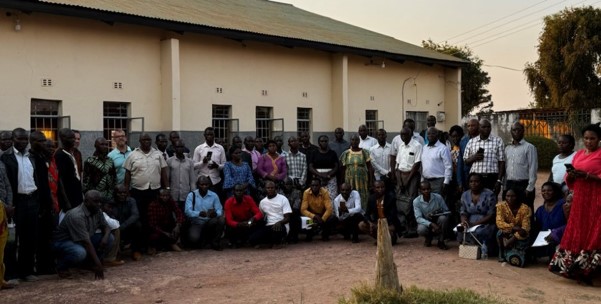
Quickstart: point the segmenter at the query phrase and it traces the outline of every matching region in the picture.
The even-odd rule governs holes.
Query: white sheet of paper
[[[535,241],[532,245],[532,247],[540,247],[549,245],[549,243],[544,238],[551,234],[551,230],[548,230],[544,231],[540,231]]]
[[[481,225],[476,225],[471,227],[466,231],[468,232],[472,232],[472,233],[476,231],[476,229]],[[457,232],[457,227],[462,226],[459,224],[452,230],[455,232]]]
[[[302,216],[301,217],[301,228],[303,229],[310,230],[311,228],[312,223],[313,225],[313,220],[308,217]]]

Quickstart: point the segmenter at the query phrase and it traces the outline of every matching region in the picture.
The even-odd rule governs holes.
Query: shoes
[[[308,242],[312,242],[313,238],[313,236],[311,235],[307,235],[305,241]]]
[[[123,260],[115,260],[111,261],[104,261],[103,264],[104,266],[109,267],[113,267],[120,266],[125,264],[125,261]]]
[[[211,248],[216,251],[223,251],[223,250],[222,246],[218,244],[213,244],[215,245],[211,245]]]
[[[439,249],[444,250],[448,250],[449,248],[445,243],[444,241],[438,241],[437,246]]]
[[[327,235],[323,235],[321,238],[322,241],[326,242],[330,240],[329,236]]]
[[[431,242],[433,241],[430,239],[426,239],[424,242],[424,247],[430,247],[432,246]]]
[[[142,256],[142,254],[140,252],[136,251],[137,252],[133,252],[132,256],[132,260],[137,261],[141,260]]]
[[[149,254],[147,255],[154,256],[157,252],[156,248],[152,247],[149,247],[147,253]]]
[[[351,240],[351,236],[348,234],[344,234],[344,240]]]
[[[37,276],[33,275],[29,275],[21,279],[24,281],[27,282],[34,282],[39,281],[39,278]]]
[[[417,232],[413,231],[406,231],[403,235],[404,238],[417,238],[418,236]]]
[[[355,235],[352,237],[352,241],[350,242],[355,243],[359,243],[359,239],[357,235]]]
[[[176,244],[172,244],[171,246],[171,250],[176,252],[180,252],[183,250]]]
[[[0,282],[0,289],[12,289],[16,287],[16,284],[10,283],[5,281],[1,281],[3,282]]]

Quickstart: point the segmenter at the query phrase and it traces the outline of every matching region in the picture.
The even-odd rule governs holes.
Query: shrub
[[[550,169],[552,165],[552,161],[554,157],[558,154],[558,147],[556,142],[550,139],[544,137],[536,136],[529,136],[524,139],[536,147],[538,155],[538,169]]]
[[[440,291],[429,289],[420,289],[414,286],[404,290],[402,294],[398,294],[393,291],[382,289],[377,289],[366,284],[363,284],[351,290],[352,296],[349,300],[343,298],[339,300],[339,304],[436,304],[440,303],[451,304],[500,304],[504,302],[497,299],[480,295],[470,290],[464,289],[444,290]]]

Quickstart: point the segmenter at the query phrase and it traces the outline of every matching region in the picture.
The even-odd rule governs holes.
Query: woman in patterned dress
[[[367,202],[369,194],[369,184],[370,186],[373,175],[373,169],[371,165],[371,160],[368,151],[361,149],[359,146],[360,140],[358,135],[352,135],[350,142],[350,148],[342,153],[340,157],[340,161],[345,182],[351,185],[352,189],[358,191],[361,197],[362,210],[366,210]]]

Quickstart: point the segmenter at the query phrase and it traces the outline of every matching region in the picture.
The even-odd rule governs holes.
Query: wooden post
[[[377,249],[376,272],[376,280],[375,284],[376,288],[383,288],[396,291],[400,294],[402,291],[402,287],[399,282],[396,266],[393,259],[392,247],[390,234],[386,218],[380,218],[378,222]]]

